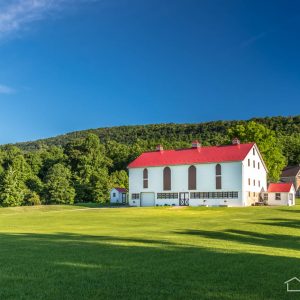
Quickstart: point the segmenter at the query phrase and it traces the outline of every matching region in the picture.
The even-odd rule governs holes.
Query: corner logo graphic
[[[298,277],[294,277],[290,279],[285,282],[284,284],[286,284],[287,292],[300,292],[300,279],[296,278]]]

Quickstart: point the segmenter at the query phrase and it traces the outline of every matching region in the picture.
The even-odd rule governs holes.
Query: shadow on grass
[[[283,227],[287,227],[295,229],[300,229],[300,220],[298,219],[288,219],[278,218],[274,218],[272,219],[268,219],[264,220],[267,222],[256,222],[255,224],[263,225],[276,226]],[[300,238],[299,239],[300,241]]]
[[[88,208],[118,208],[129,207],[128,205],[120,204],[100,203],[94,203],[90,202],[92,203],[75,203],[71,206],[76,206]]]
[[[249,244],[259,246],[297,250],[300,250],[300,238],[297,236],[286,235],[280,234],[267,234],[261,233],[242,230],[229,229],[222,231],[216,231],[194,230],[188,230],[177,232],[180,234],[194,235],[196,236],[227,241],[238,242],[244,244]],[[270,225],[274,225],[272,222]]]
[[[63,233],[50,235],[49,234],[0,234],[0,278],[1,282],[0,299],[240,299],[284,299],[292,296],[286,294],[283,282],[291,277],[299,275],[299,259],[244,253],[217,252],[211,249],[182,246],[169,242],[157,240],[108,236],[92,236]],[[202,231],[187,231],[182,234],[200,235],[205,237],[230,240],[232,233],[215,234]],[[253,240],[263,239],[268,237],[254,236]],[[240,242],[248,242],[241,237]]]

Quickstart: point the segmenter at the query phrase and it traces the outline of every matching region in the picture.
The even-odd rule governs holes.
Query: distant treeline
[[[158,124],[148,125],[126,126],[113,127],[93,129],[73,132],[55,137],[29,142],[15,144],[21,149],[27,151],[37,150],[45,146],[64,146],[71,141],[78,138],[83,138],[92,133],[98,136],[103,144],[109,141],[115,141],[121,144],[132,145],[139,143],[143,144],[148,149],[153,149],[157,143],[161,143],[166,147],[173,148],[190,145],[192,139],[199,139],[203,145],[216,145],[228,143],[229,136],[228,129],[238,125],[244,125],[252,121],[265,126],[269,129],[275,131],[279,143],[283,145],[283,153],[289,165],[299,163],[300,157],[300,115],[289,117],[277,117],[255,118],[245,121],[217,121],[193,124]]]
[[[125,126],[79,131],[52,138],[12,145],[5,145],[0,148],[0,206],[10,206],[60,203],[71,204],[75,202],[103,202],[108,201],[109,190],[114,186],[128,187],[127,164],[144,151],[153,150],[157,144],[161,144],[166,148],[172,149],[177,148],[190,147],[192,140],[197,139],[201,141],[203,145],[215,145],[228,144],[234,136],[239,137],[242,142],[255,141],[259,147],[269,170],[269,180],[278,180],[282,168],[288,164],[300,164],[300,116],[290,117],[259,118],[246,121],[220,121],[196,124],[165,124],[138,126]]]

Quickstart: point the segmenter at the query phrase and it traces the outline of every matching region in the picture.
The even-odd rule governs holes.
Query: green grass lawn
[[[293,207],[206,208],[103,208],[76,206],[62,206],[6,208],[0,208],[0,299],[239,299],[300,299],[300,293],[287,293],[283,282],[297,275],[300,279],[300,205]]]

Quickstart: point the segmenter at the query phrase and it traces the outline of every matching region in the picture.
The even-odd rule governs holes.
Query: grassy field
[[[0,299],[192,299],[300,299],[300,293],[287,293],[284,282],[294,276],[300,277],[300,205],[293,207],[207,208],[100,208],[73,206],[62,206],[7,208],[0,208]]]

